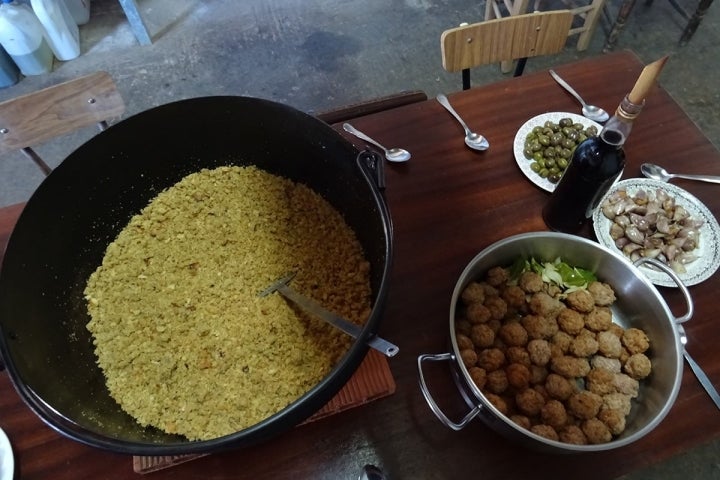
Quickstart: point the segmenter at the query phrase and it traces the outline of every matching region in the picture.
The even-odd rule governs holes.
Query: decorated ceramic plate
[[[0,429],[0,480],[12,480],[14,472],[14,458],[10,443],[8,438],[2,429]]]
[[[549,192],[554,191],[556,184],[539,175],[531,169],[531,165],[532,161],[526,158],[524,154],[524,146],[527,135],[532,132],[533,128],[537,126],[543,126],[547,120],[557,124],[562,118],[568,118],[587,127],[594,126],[598,129],[598,133],[602,129],[601,125],[580,115],[564,112],[550,112],[535,116],[522,125],[515,136],[513,148],[516,162],[523,173],[529,180],[539,187]]]
[[[610,234],[610,229],[613,222],[602,213],[602,205],[608,197],[619,190],[625,190],[629,196],[636,196],[639,191],[643,190],[654,199],[659,188],[675,199],[675,204],[684,208],[693,220],[701,221],[697,246],[691,253],[698,258],[684,266],[685,272],[678,272],[678,276],[686,286],[694,285],[702,282],[711,276],[720,266],[720,227],[716,219],[707,207],[699,200],[688,192],[672,184],[655,180],[640,178],[634,178],[621,181],[615,184],[605,196],[593,215],[593,227],[599,242],[609,248],[616,249],[616,244]],[[641,271],[656,285],[672,287],[676,286],[674,281],[666,274],[658,270],[645,266],[640,266]]]

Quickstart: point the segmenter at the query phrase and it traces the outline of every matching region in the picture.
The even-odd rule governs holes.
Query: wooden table
[[[386,311],[379,334],[401,346],[401,353],[389,362],[398,387],[395,395],[292,430],[260,446],[205,457],[153,474],[151,478],[356,479],[361,466],[369,462],[382,466],[393,479],[457,479],[469,476],[489,478],[612,478],[660,461],[720,436],[720,413],[686,366],[678,400],[666,419],[646,437],[625,448],[596,454],[561,456],[536,453],[517,446],[476,420],[459,433],[444,427],[430,411],[419,390],[416,363],[418,354],[448,352],[449,304],[452,290],[465,265],[483,248],[512,234],[546,229],[539,213],[548,195],[525,178],[513,159],[512,142],[516,131],[527,119],[545,111],[578,111],[577,104],[543,71],[450,95],[451,102],[472,127],[488,137],[492,147],[482,154],[465,148],[461,127],[434,99],[354,119],[352,124],[384,143],[405,147],[414,154],[410,163],[387,166],[387,197],[395,226],[395,256]],[[0,374],[0,424],[11,440],[23,479],[134,478],[131,458],[94,449],[66,439],[43,424],[17,397],[6,374]],[[625,146],[629,161],[625,176],[639,176],[639,164],[650,160],[684,172],[720,175],[720,154],[664,90],[656,87]],[[618,52],[555,68],[581,92],[593,92],[588,100],[611,110],[631,88],[643,65],[630,52]],[[690,351],[717,385],[720,381],[720,362],[716,354],[720,331],[716,318],[716,299],[720,286],[718,274],[690,289],[696,303],[696,315],[687,325]],[[457,419],[467,411],[445,365],[429,366],[427,374],[436,399]],[[715,185],[677,181],[716,213],[720,212],[720,196]],[[21,207],[0,210],[0,245],[4,244]],[[682,301],[676,289],[661,290],[673,310],[682,313]]]

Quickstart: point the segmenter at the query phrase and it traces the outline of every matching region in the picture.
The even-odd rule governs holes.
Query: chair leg
[[[605,0],[592,0],[591,7],[592,7],[587,13],[584,20],[583,27],[584,30],[578,38],[576,49],[579,51],[583,51],[587,49],[591,41],[593,35],[601,17],[601,13],[605,3]]]
[[[603,51],[606,53],[613,50],[617,42],[619,36],[627,21],[627,19],[633,8],[637,0],[624,0],[620,7],[618,14],[614,22],[611,30],[607,36]]]
[[[691,39],[698,27],[702,19],[712,3],[713,0],[700,0],[699,4],[696,10],[692,15],[680,38],[679,43],[680,45],[684,45]]]
[[[527,62],[527,57],[523,57],[523,58],[518,59],[514,74],[513,76],[516,77],[521,76],[523,73],[525,66]]]
[[[470,89],[471,84],[470,77],[470,69],[465,69],[463,70],[462,71],[462,82],[463,90],[467,90]]]

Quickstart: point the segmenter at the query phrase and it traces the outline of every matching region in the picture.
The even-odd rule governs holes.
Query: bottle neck
[[[644,99],[641,104],[637,104],[630,101],[626,96],[617,108],[615,114],[609,119],[600,133],[600,137],[604,142],[617,148],[621,148],[629,135],[632,128],[633,122],[640,112],[644,104]]]

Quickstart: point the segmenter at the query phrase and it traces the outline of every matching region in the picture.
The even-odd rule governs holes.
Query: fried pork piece
[[[459,333],[456,336],[457,346],[459,350],[472,349],[474,348],[474,342],[467,336],[463,334]]]
[[[509,277],[508,271],[501,267],[493,267],[488,271],[486,275],[486,279],[487,283],[495,287],[498,287],[503,285],[508,281]]]
[[[490,372],[501,368],[505,363],[505,354],[500,348],[490,348],[481,351],[477,357],[476,363],[479,367],[483,368],[488,372]]]
[[[560,375],[553,373],[549,373],[544,384],[544,385],[547,392],[550,397],[561,401],[565,401],[575,393],[576,389],[574,385],[566,378]]]
[[[621,411],[613,409],[601,409],[597,418],[605,424],[613,435],[618,435],[624,431],[626,426],[626,416]]]
[[[512,309],[519,313],[524,313],[527,311],[526,292],[516,285],[509,285],[501,292],[501,297],[506,303],[509,309]]]
[[[622,366],[621,362],[616,358],[609,358],[602,355],[594,355],[591,360],[591,367],[595,369],[603,369],[609,371],[613,373],[620,373]]]
[[[478,361],[478,355],[474,349],[465,349],[460,351],[460,355],[463,362],[466,368],[470,368],[476,365]]]
[[[586,390],[583,390],[572,395],[567,402],[567,406],[570,413],[576,417],[585,420],[596,417],[603,403],[602,396]]]
[[[490,326],[485,323],[480,323],[472,326],[470,333],[470,337],[468,340],[477,348],[484,348],[492,346],[495,341],[495,333]],[[459,344],[459,337],[458,340],[458,346],[461,348]]]
[[[507,304],[503,299],[498,296],[493,296],[485,299],[484,305],[489,309],[491,319],[502,320],[505,316],[507,312]]]
[[[566,425],[559,433],[559,437],[562,442],[571,444],[580,445],[584,445],[588,444],[588,440],[586,436],[580,427],[576,425]]]
[[[528,341],[528,332],[522,325],[520,322],[512,321],[513,322],[508,322],[502,325],[498,333],[499,336],[506,345],[518,347],[526,345]]]
[[[609,326],[608,331],[612,332],[614,334],[619,338],[623,338],[622,337],[625,331],[625,329],[621,326],[615,323],[611,323],[610,328]]]
[[[621,340],[623,344],[631,354],[640,353],[644,353],[649,347],[649,340],[645,332],[637,328],[630,328],[625,330]]]
[[[616,298],[615,293],[611,286],[605,283],[597,281],[593,281],[588,286],[588,290],[593,297],[596,306],[608,306],[615,302]]]
[[[566,409],[563,403],[557,400],[551,399],[541,408],[540,414],[540,418],[543,423],[551,426],[557,430],[559,430],[566,425],[568,421],[568,417]]]
[[[530,366],[530,370],[531,374],[530,383],[534,385],[540,385],[545,383],[549,373],[546,367],[542,366],[534,365],[534,364]]]
[[[634,379],[639,380],[646,378],[651,372],[651,363],[648,357],[642,353],[637,353],[630,356],[623,366],[623,370],[631,377]]]
[[[508,347],[505,353],[508,363],[517,363],[522,364],[529,368],[532,364],[529,353],[525,348],[521,347]]]
[[[571,341],[568,352],[577,357],[589,357],[595,354],[598,350],[599,346],[598,342],[593,336],[581,334]]]
[[[529,308],[531,312],[537,315],[553,319],[553,321],[564,307],[564,305],[557,299],[552,297],[544,292],[537,292],[530,297]]]
[[[550,366],[552,371],[569,378],[575,378],[584,377],[590,370],[590,366],[588,360],[585,358],[580,358],[567,355],[557,357],[553,357],[550,362]]]
[[[501,396],[491,393],[484,393],[486,398],[502,415],[507,415],[509,411],[509,408],[505,400]]]
[[[583,422],[581,426],[583,432],[586,436],[589,443],[594,444],[606,443],[612,440],[612,435],[606,424],[596,418],[591,418]]]
[[[606,331],[602,332],[599,332],[597,336],[598,346],[598,351],[604,356],[610,358],[619,358],[622,352],[622,346],[621,341],[612,331]]]
[[[603,396],[603,404],[601,408],[604,409],[617,410],[621,412],[626,416],[630,413],[632,404],[631,401],[631,397],[628,395],[619,392],[617,393],[613,393]]]
[[[518,414],[515,414],[510,416],[510,420],[511,420],[518,425],[528,430],[530,429],[532,425],[531,421],[527,416]]]
[[[576,335],[585,327],[585,319],[582,314],[581,314],[575,310],[568,308],[563,308],[558,315],[557,320],[559,328],[570,335]]]
[[[608,330],[612,324],[612,314],[610,309],[606,307],[595,307],[592,311],[587,314],[585,320],[585,326],[589,329],[595,332],[599,332]]]
[[[469,322],[472,324],[487,323],[491,318],[491,312],[484,304],[480,303],[472,303],[467,307],[466,312],[466,316]]]
[[[530,428],[530,431],[542,437],[546,438],[550,440],[558,441],[559,437],[556,431],[553,427],[549,425],[538,424],[534,425]]]
[[[589,313],[595,308],[595,301],[592,295],[586,290],[576,290],[569,293],[566,297],[566,304],[571,308],[582,313]]]
[[[469,337],[471,329],[471,324],[467,319],[463,318],[458,318],[455,322],[455,326],[456,332],[465,335]]]
[[[550,339],[559,330],[557,322],[554,318],[550,318],[540,315],[528,314],[521,319],[521,323],[528,333],[529,338],[536,339]]]
[[[544,283],[541,276],[535,272],[530,271],[526,271],[521,274],[518,281],[518,285],[527,293],[536,293],[542,291],[544,286]]]
[[[563,355],[567,353],[569,349],[571,343],[574,337],[563,331],[557,331],[552,337],[551,342],[551,346],[553,349],[552,356],[558,356],[555,351],[559,351]]]
[[[601,368],[593,368],[588,374],[586,378],[586,386],[587,390],[602,396],[612,393],[617,392],[615,384],[615,373]]]
[[[628,375],[621,373],[615,373],[614,385],[618,392],[628,395],[634,398],[638,397],[639,389],[639,381],[633,378]]]
[[[549,342],[543,339],[531,339],[527,345],[527,351],[529,356],[529,360],[535,365],[540,366],[544,366],[548,364],[550,360],[552,351]]]
[[[545,403],[545,397],[539,392],[532,388],[528,388],[515,395],[515,402],[518,409],[523,413],[531,417],[537,416]]]
[[[531,374],[530,369],[525,365],[518,363],[512,363],[507,366],[505,370],[507,381],[511,386],[518,390],[526,389],[530,385]]]
[[[470,367],[468,372],[472,380],[478,388],[482,390],[486,386],[487,375],[486,371],[482,368],[478,367]]]
[[[485,388],[491,392],[499,395],[506,391],[509,385],[508,377],[504,369],[499,369],[487,373],[486,377],[486,381]]]
[[[461,294],[461,298],[463,302],[467,305],[474,303],[480,303],[484,302],[485,298],[485,289],[480,283],[473,281],[468,284],[464,289]]]

